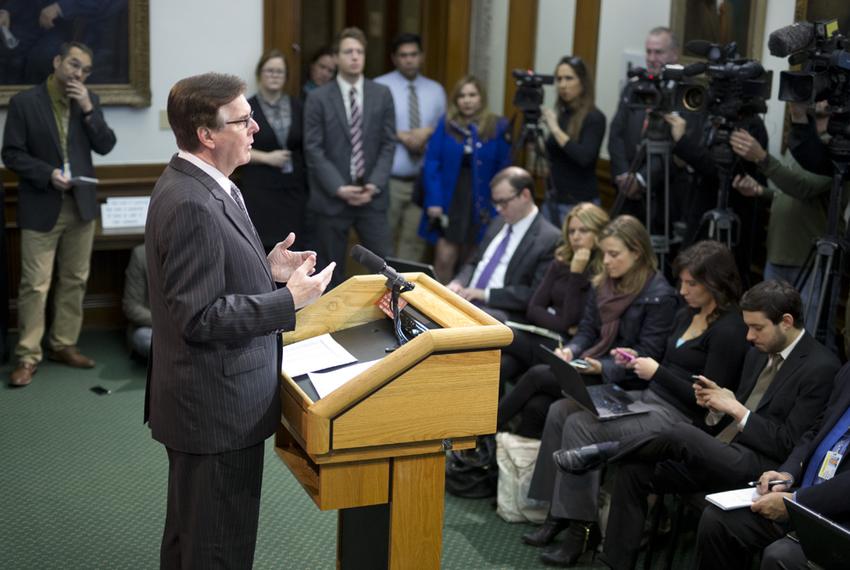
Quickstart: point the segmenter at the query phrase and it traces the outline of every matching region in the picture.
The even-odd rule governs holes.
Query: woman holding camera
[[[541,111],[549,133],[545,141],[550,171],[549,190],[543,206],[544,215],[556,226],[560,226],[569,210],[580,202],[587,201],[600,204],[595,171],[596,163],[606,127],[606,117],[595,107],[593,82],[586,65],[580,57],[566,56],[559,61],[554,73],[557,98],[554,110],[546,108]]]
[[[575,448],[596,444],[601,448],[614,449],[614,445],[602,442],[616,441],[628,434],[657,432],[682,421],[704,426],[705,409],[695,404],[693,375],[702,375],[729,389],[736,389],[749,344],[746,339],[747,328],[737,307],[741,286],[733,255],[726,246],[714,241],[702,241],[681,252],[674,261],[674,271],[679,275],[681,295],[687,305],[677,313],[662,362],[638,350],[619,347],[615,353],[616,365],[632,370],[643,383],[641,390],[631,393],[649,412],[602,421],[569,398],[552,405],[549,410],[529,495],[552,501],[549,519],[539,529],[522,537],[528,544],[541,545],[550,542],[560,530],[567,529],[565,541],[540,555],[546,562],[568,566],[580,555],[595,524],[601,471],[585,461],[591,452],[586,449],[580,454]]]
[[[440,281],[447,284],[454,275],[455,268],[461,255],[466,255],[481,239],[486,226],[497,213],[491,201],[489,184],[492,176],[510,164],[509,126],[507,120],[487,110],[486,92],[481,82],[473,76],[466,76],[457,82],[449,97],[447,115],[440,120],[428,143],[424,163],[424,212],[418,233],[435,246],[435,270]]]
[[[598,242],[600,233],[610,220],[607,213],[597,205],[584,201],[573,208],[567,216],[562,228],[563,244],[556,249],[554,258],[528,304],[526,319],[530,324],[546,329],[562,336],[574,334],[582,314],[592,279],[602,271],[602,256]],[[556,341],[536,334],[516,329],[513,342],[502,350],[501,375],[504,381],[511,381],[535,363],[535,354],[540,343],[553,348],[558,345]]]

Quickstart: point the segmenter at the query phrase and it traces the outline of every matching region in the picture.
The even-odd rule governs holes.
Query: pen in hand
[[[775,486],[781,485],[785,485],[790,488],[793,484],[794,480],[793,478],[789,479],[777,479],[769,480],[767,483],[768,490]],[[748,486],[753,487],[757,487],[760,481],[756,480],[748,482]]]

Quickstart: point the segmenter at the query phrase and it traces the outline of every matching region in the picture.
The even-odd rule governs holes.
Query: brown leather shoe
[[[10,376],[10,385],[16,387],[23,387],[29,385],[38,368],[37,363],[25,362],[23,361],[18,363],[16,367],[12,372]]]
[[[76,346],[70,346],[55,350],[50,350],[47,355],[49,360],[63,363],[76,368],[93,368],[95,365],[95,361],[81,354]]]

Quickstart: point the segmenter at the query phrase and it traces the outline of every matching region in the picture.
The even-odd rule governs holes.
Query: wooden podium
[[[511,330],[422,273],[406,274],[416,288],[402,296],[412,307],[441,327],[424,332],[324,398],[314,402],[298,384],[282,373],[282,417],[275,444],[276,451],[321,510],[339,509],[337,568],[440,568],[446,450],[473,448],[476,436],[496,432],[500,348],[512,342]],[[350,279],[298,313],[296,330],[284,336],[287,343],[388,319],[375,304],[387,290],[383,276],[360,276]]]

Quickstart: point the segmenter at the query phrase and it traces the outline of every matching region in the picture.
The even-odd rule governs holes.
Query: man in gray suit
[[[492,200],[500,215],[491,222],[474,258],[462,268],[456,277],[448,284],[448,288],[466,299],[483,305],[484,310],[500,320],[523,320],[529,300],[545,273],[554,256],[554,250],[561,237],[560,232],[540,214],[533,200],[534,181],[530,174],[522,168],[513,166],[504,169],[493,178],[490,185]]]
[[[259,129],[244,94],[245,84],[238,77],[213,73],[181,79],[171,90],[166,108],[179,150],[160,177],[152,193],[145,233],[153,338],[144,411],[155,439],[166,445],[169,461],[168,505],[161,552],[162,568],[251,568],[256,538],[265,439],[273,433],[281,420],[278,383],[280,332],[295,328],[295,311],[317,299],[330,281],[333,263],[314,276],[315,253],[288,251],[295,238],[292,233],[266,256],[237,188],[227,178],[237,166],[249,162],[252,137]]]
[[[364,78],[366,37],[359,28],[346,28],[340,33],[334,48],[338,69],[336,79],[311,92],[306,101],[304,147],[311,191],[308,207],[315,218],[316,244],[320,263],[335,261],[339,266],[330,286],[338,285],[345,277],[345,257],[349,231],[354,226],[363,245],[383,258],[391,252],[391,238],[386,216],[389,178],[395,147],[395,119],[393,99],[388,88]]]

